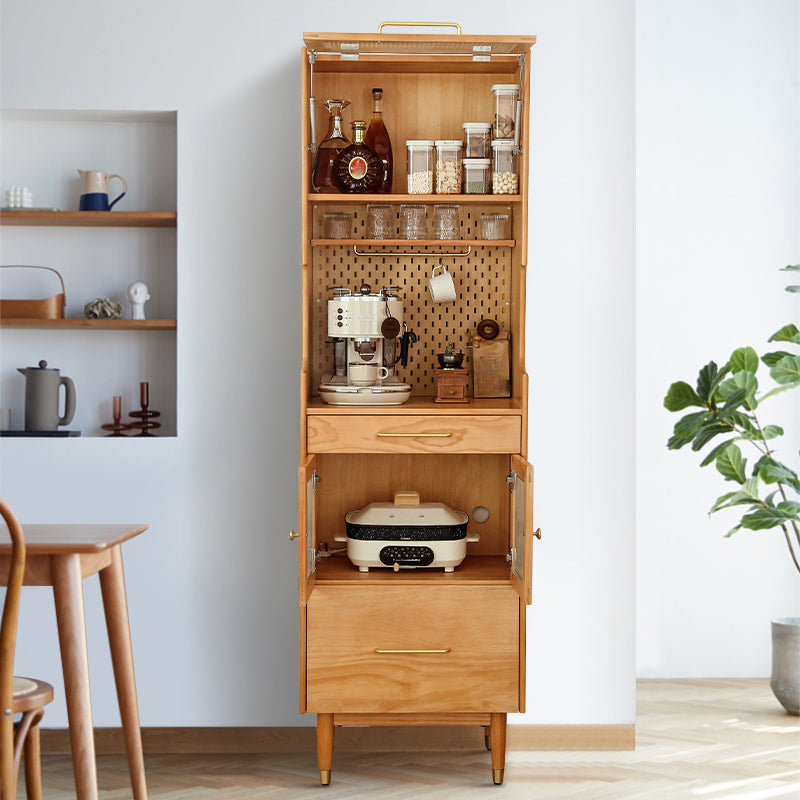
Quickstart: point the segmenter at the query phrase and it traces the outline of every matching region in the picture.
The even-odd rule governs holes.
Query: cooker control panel
[[[434,559],[434,552],[432,548],[425,546],[399,546],[393,545],[383,547],[379,553],[379,558],[382,563],[388,566],[392,566],[396,564],[400,566],[413,567],[430,565]]]

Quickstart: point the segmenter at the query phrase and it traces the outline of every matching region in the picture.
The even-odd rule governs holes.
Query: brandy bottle
[[[392,190],[393,162],[391,141],[382,117],[382,88],[372,88],[373,102],[372,118],[364,140],[366,145],[375,151],[382,161],[384,166],[384,176],[378,191],[389,194]]]
[[[342,192],[350,193],[365,192],[377,192],[383,180],[384,174],[384,165],[379,156],[369,147],[364,142],[367,122],[360,120],[352,122],[354,143],[340,152],[334,161],[333,170],[333,180]]]
[[[327,134],[318,147],[312,172],[312,187],[315,192],[339,192],[333,178],[333,169],[334,161],[341,151],[350,145],[350,141],[343,135],[341,127],[343,109],[349,105],[349,100],[329,99],[324,104],[329,113],[329,125]]]

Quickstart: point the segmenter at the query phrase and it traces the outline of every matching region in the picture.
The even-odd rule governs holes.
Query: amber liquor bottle
[[[365,144],[374,150],[382,160],[384,167],[384,175],[379,191],[383,193],[390,193],[392,190],[393,162],[391,141],[384,122],[382,112],[382,88],[372,88],[373,106],[372,118],[365,137]]]
[[[339,153],[333,164],[333,177],[335,183],[344,193],[377,192],[383,180],[384,174],[384,165],[379,156],[369,147],[364,142],[366,127],[366,122],[361,120],[352,121],[354,143]]]

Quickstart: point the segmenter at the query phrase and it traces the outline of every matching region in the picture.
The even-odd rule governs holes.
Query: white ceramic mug
[[[456,292],[453,278],[443,265],[438,265],[433,268],[431,276],[429,279],[429,291],[434,302],[450,302],[456,300]],[[437,270],[442,270],[438,275]]]
[[[348,370],[348,378],[350,383],[361,385],[369,385],[375,383],[378,379],[386,378],[390,371],[385,367],[376,363],[354,363],[350,362]]]

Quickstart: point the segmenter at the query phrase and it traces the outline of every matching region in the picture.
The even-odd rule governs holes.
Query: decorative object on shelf
[[[37,367],[17,368],[26,379],[25,390],[25,431],[55,431],[61,426],[67,425],[72,421],[76,406],[75,388],[72,380],[68,377],[60,375],[59,369],[47,367],[47,360],[40,360]],[[62,384],[65,388],[65,409],[63,415],[59,415],[59,390]]]
[[[11,426],[11,417],[9,408],[0,408],[0,431],[6,431],[10,430]]]
[[[327,99],[324,104],[329,113],[329,125],[327,134],[317,149],[312,175],[312,187],[315,192],[338,192],[339,190],[334,181],[333,174],[334,163],[340,152],[350,145],[349,141],[344,135],[341,128],[342,118],[342,111],[350,104],[350,100],[332,99]]]
[[[138,421],[131,423],[130,427],[141,431],[137,436],[153,436],[149,431],[161,427],[160,423],[152,421],[155,418],[160,417],[160,412],[149,410],[149,382],[140,382],[140,399],[141,411],[131,411],[128,415]]]
[[[444,240],[449,239],[458,239],[460,234],[460,206],[457,204],[435,204],[433,210],[433,234],[435,238]]]
[[[436,354],[440,369],[457,369],[462,367],[464,356],[463,351],[455,352],[455,343],[449,342],[444,353]]]
[[[323,215],[324,229],[325,238],[338,239],[345,239],[350,238],[351,234],[352,222],[353,214],[338,212],[330,212]]]
[[[452,276],[441,262],[434,267],[428,282],[430,294],[434,302],[454,302],[457,296],[454,282]]]
[[[8,188],[5,194],[5,207],[12,209],[29,209],[33,208],[33,198],[31,190],[26,186],[15,185]]]
[[[127,192],[127,182],[123,177],[117,174],[107,174],[101,171],[85,170],[77,169],[81,179],[81,191],[79,207],[79,211],[110,211],[113,207]],[[109,203],[107,185],[112,178],[118,178],[123,183],[123,192]]]
[[[508,333],[502,332],[494,319],[484,319],[478,323],[472,343],[471,361],[474,397],[492,398],[507,397],[511,396],[509,341]]]
[[[395,231],[392,206],[388,204],[368,204],[366,211],[366,219],[365,238],[370,239],[389,239],[394,238]]]
[[[64,281],[60,273],[53,268],[43,266],[25,265],[1,265],[1,269],[28,269],[47,270],[54,273],[58,277],[61,287],[61,293],[41,300],[0,300],[0,317],[7,319],[63,319],[66,302]]]
[[[150,299],[149,291],[147,285],[140,281],[137,281],[130,284],[127,290],[127,294],[131,307],[131,318],[137,320],[145,320],[144,304]]]
[[[382,88],[372,88],[373,102],[372,118],[366,133],[364,141],[380,158],[384,166],[384,176],[377,190],[383,193],[391,193],[392,189],[393,167],[393,161],[391,141],[382,116]]]
[[[107,423],[100,426],[104,430],[112,431],[107,435],[110,437],[118,437],[126,435],[122,432],[131,430],[132,426],[121,422],[121,404],[122,398],[118,394],[113,397],[113,423]]]
[[[467,394],[467,386],[468,370],[463,368],[443,368],[434,370],[434,378],[437,392],[433,402],[438,403],[461,404],[470,403]]]
[[[399,232],[400,238],[407,239],[425,239],[428,235],[427,210],[425,204],[401,204],[399,212],[400,219]]]
[[[123,314],[123,307],[121,303],[112,299],[106,297],[104,298],[96,298],[86,303],[84,307],[84,316],[88,319],[121,319]]]
[[[357,193],[378,192],[383,182],[384,174],[384,165],[378,154],[364,143],[366,127],[366,122],[362,120],[356,120],[351,123],[353,133],[354,143],[343,150],[336,156],[333,166],[333,180],[343,193]]]

